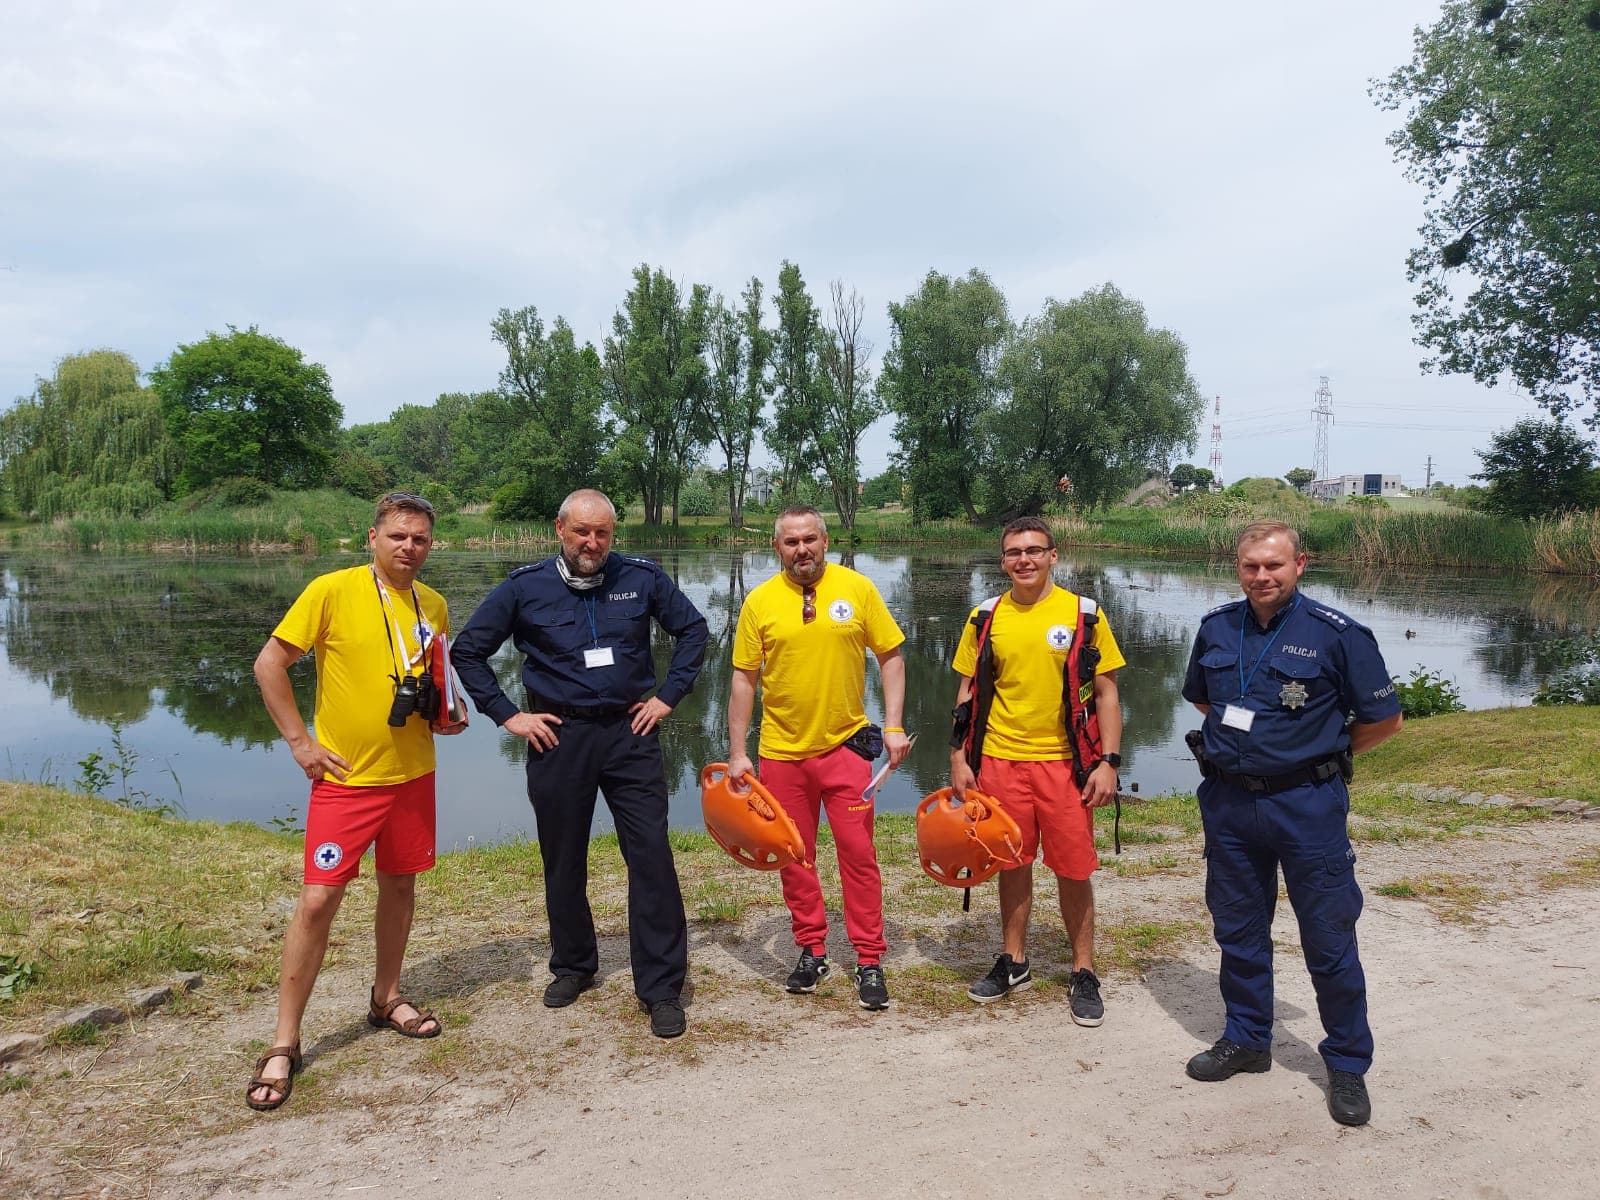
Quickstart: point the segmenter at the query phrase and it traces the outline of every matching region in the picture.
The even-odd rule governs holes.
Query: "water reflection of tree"
[[[270,742],[277,735],[262,707],[251,667],[260,644],[311,574],[300,560],[249,563],[160,559],[130,560],[9,558],[5,565],[10,582],[6,595],[5,634],[10,662],[25,675],[42,681],[79,716],[88,720],[136,722],[158,702],[195,730],[249,746]],[[295,671],[301,697],[310,697],[310,671]]]

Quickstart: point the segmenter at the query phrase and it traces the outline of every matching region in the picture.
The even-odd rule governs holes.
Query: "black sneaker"
[[[1259,1073],[1268,1071],[1272,1065],[1270,1051],[1248,1049],[1225,1037],[1218,1040],[1211,1048],[1196,1055],[1187,1062],[1186,1071],[1190,1078],[1205,1082],[1223,1081],[1239,1073]]]
[[[1101,1025],[1104,1018],[1104,1005],[1100,995],[1099,980],[1091,970],[1079,969],[1072,972],[1069,983],[1070,1009],[1073,1021],[1081,1026],[1094,1027]]]
[[[545,990],[542,1001],[547,1008],[558,1008],[568,1006],[575,1002],[581,993],[595,986],[595,976],[591,974],[562,974],[555,977]]]
[[[887,1008],[890,1000],[883,970],[879,964],[857,966],[855,973],[858,993],[858,1000],[861,1007],[870,1011],[878,1011]]]
[[[830,968],[825,955],[815,955],[808,950],[803,950],[800,955],[796,966],[786,980],[785,990],[792,994],[807,994],[815,992],[819,982],[829,974]]]
[[[674,1038],[682,1035],[686,1030],[686,1017],[681,1002],[675,998],[656,1001],[648,1005],[641,1001],[641,1007],[648,1007],[652,1033],[659,1038]]]
[[[979,1004],[988,1004],[1003,998],[1012,993],[1026,990],[1032,987],[1033,980],[1027,959],[1017,964],[1008,954],[1001,954],[988,974],[969,988],[967,994],[970,999]]]
[[[1328,1106],[1330,1114],[1336,1122],[1349,1126],[1361,1126],[1367,1124],[1371,1116],[1371,1104],[1363,1076],[1352,1072],[1340,1070],[1329,1070]]]

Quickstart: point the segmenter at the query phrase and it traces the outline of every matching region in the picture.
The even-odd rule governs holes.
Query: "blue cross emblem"
[[[1057,626],[1050,629],[1047,635],[1048,641],[1052,647],[1059,650],[1067,647],[1071,639],[1071,632],[1063,626]]]
[[[847,602],[841,600],[834,603],[830,608],[830,612],[835,620],[841,622],[849,618],[851,614],[851,609]]]
[[[316,864],[323,869],[331,869],[339,865],[342,860],[342,848],[336,843],[328,842],[319,846],[314,853],[313,857]]]

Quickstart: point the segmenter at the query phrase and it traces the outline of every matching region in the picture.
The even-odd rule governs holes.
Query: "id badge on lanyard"
[[[1224,705],[1221,725],[1247,734],[1251,729],[1257,712],[1244,707],[1244,700],[1249,687],[1261,665],[1277,633],[1281,633],[1287,626],[1300,602],[1298,594],[1289,611],[1285,614],[1276,631],[1269,629],[1261,650],[1247,676],[1244,667],[1244,641],[1246,616],[1249,610],[1248,605],[1241,611],[1239,672],[1240,676],[1240,696],[1237,702]]]

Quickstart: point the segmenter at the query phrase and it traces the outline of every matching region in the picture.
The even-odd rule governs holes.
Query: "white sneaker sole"
[[[829,971],[825,969],[819,973],[817,982],[807,987],[798,987],[785,984],[785,990],[787,994],[798,995],[815,993],[819,984],[828,976]]]
[[[996,995],[980,995],[971,990],[966,994],[970,1000],[981,1005],[993,1003],[1012,995],[1030,989],[1034,982],[1031,977],[1021,982],[1010,985],[1006,991]]]

